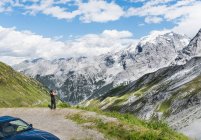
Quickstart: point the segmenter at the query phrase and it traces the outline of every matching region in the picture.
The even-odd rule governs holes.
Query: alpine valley
[[[42,58],[31,60],[27,60],[12,67],[16,70],[36,79],[50,89],[57,89],[61,99],[72,104],[78,104],[84,106],[98,107],[104,110],[114,110],[124,113],[128,112],[136,115],[144,119],[164,119],[174,128],[192,137],[201,138],[199,131],[195,131],[200,123],[201,113],[201,29],[194,38],[190,39],[189,37],[172,32],[155,32],[141,39],[137,45],[131,44],[125,49],[118,51],[110,52],[91,58],[84,57],[74,58],[63,58],[52,60],[46,60]]]

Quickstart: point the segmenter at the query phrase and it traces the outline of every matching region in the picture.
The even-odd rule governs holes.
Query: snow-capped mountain
[[[52,60],[46,60],[41,58],[30,61],[27,60],[19,64],[14,66],[15,69],[26,74],[27,75],[37,79],[38,80],[49,88],[57,89],[62,99],[68,102],[73,103],[78,103],[81,101],[91,98],[97,97],[107,93],[110,89],[123,83],[128,83],[139,78],[147,73],[153,72],[159,69],[170,65],[177,57],[179,51],[186,47],[189,42],[189,38],[188,37],[171,32],[154,32],[149,36],[142,38],[136,46],[132,44],[127,48],[119,51],[110,52],[102,55],[91,58],[82,57],[78,58],[64,58]]]
[[[188,37],[184,36],[171,32],[167,33],[161,32],[154,32],[149,36],[142,38],[138,45],[136,47],[135,51],[132,52],[130,48],[126,49],[129,51],[125,51],[121,52],[120,57],[121,55],[122,61],[127,66],[126,70],[121,72],[115,77],[114,82],[117,83],[122,81],[132,81],[137,79],[143,75],[147,73],[155,71],[163,67],[169,66],[170,65],[172,61],[174,61],[178,54],[178,52],[186,46],[187,46],[190,40]]]

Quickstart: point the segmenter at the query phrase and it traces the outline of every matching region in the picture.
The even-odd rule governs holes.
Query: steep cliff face
[[[15,69],[31,77],[35,78],[49,88],[57,89],[62,99],[73,104],[79,103],[81,101],[101,96],[108,92],[111,89],[123,83],[126,84],[143,76],[144,74],[152,72],[164,67],[168,66],[177,57],[178,51],[185,47],[189,43],[189,38],[172,32],[169,33],[159,32],[146,37],[142,38],[137,46],[131,45],[127,48],[123,50],[111,52],[98,56],[91,58],[82,57],[78,58],[58,59],[50,61],[51,60],[38,59],[30,61],[26,61],[13,67],[16,68]]]

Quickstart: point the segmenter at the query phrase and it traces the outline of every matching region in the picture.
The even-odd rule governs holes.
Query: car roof
[[[14,120],[18,119],[18,118],[10,116],[0,116],[0,123]]]

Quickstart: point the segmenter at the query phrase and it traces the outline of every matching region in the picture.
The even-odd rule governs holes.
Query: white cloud
[[[112,2],[108,2],[103,0],[90,0],[86,2],[84,2],[81,0],[29,0],[2,0],[0,3],[0,12],[12,11],[13,6],[14,7],[20,7],[23,11],[24,14],[35,15],[39,13],[46,14],[44,15],[49,15],[58,19],[70,20],[76,17],[77,17],[84,22],[88,23],[93,22],[105,22],[117,20],[124,15],[124,11],[122,7],[117,4],[113,1]],[[71,7],[73,7],[73,11],[72,9]]]
[[[198,3],[194,5],[187,8],[185,8],[178,12],[183,12],[185,13],[186,11],[186,16],[183,17],[179,20],[178,20],[177,24],[172,30],[176,32],[186,34],[191,37],[193,37],[198,31],[201,27],[201,0],[200,3]]]
[[[163,21],[163,19],[159,17],[155,16],[148,16],[145,18],[145,22],[149,24],[152,23],[159,23]]]
[[[10,5],[6,5],[9,3],[13,3],[13,1],[11,0],[1,0],[0,3],[0,13],[7,12],[8,12],[12,11],[12,7]]]
[[[88,34],[78,38],[64,42],[49,38],[46,38],[40,35],[37,35],[29,31],[18,31],[14,28],[6,28],[0,27],[0,60],[12,65],[23,60],[33,58],[43,57],[49,59],[64,57],[71,57],[86,56],[90,56],[88,57],[99,55],[103,53],[107,53],[108,51],[120,49],[126,47],[132,43],[136,43],[136,40],[132,39],[132,33],[125,31],[110,30],[106,30],[99,34]]]
[[[55,4],[62,3],[66,4],[65,3],[69,1],[58,1],[50,0],[47,0],[43,1],[38,2],[40,3],[36,2],[38,3],[34,3],[31,5],[23,5],[22,8],[23,6],[26,10],[25,14],[29,14],[34,15],[38,13],[42,13],[46,15],[50,15],[59,19],[63,19],[68,20],[74,18],[80,14],[81,13],[77,10],[70,12],[68,12],[66,8],[58,7],[60,6],[55,6]]]
[[[148,0],[127,0],[127,1],[135,3],[144,2]]]
[[[79,2],[79,11],[82,13],[80,19],[85,22],[104,22],[117,20],[124,15],[124,11],[123,10],[120,6],[113,2],[109,3],[105,1],[101,0],[91,0],[87,3]]]
[[[126,15],[127,17],[133,16],[144,17],[146,23],[159,23],[163,20],[167,21],[172,22],[177,25],[170,30],[172,30],[179,33],[183,33],[191,37],[196,34],[196,33],[201,27],[201,1],[199,0],[182,0],[178,1],[174,0],[151,0],[146,2],[145,1],[143,5],[142,6],[137,8],[133,7],[129,8]],[[169,2],[173,2],[170,5]]]
[[[133,34],[132,33],[128,31],[124,31],[110,30],[106,30],[104,31],[103,31],[102,35],[106,37],[113,38],[118,38],[116,39],[121,38],[128,38],[133,36]]]

